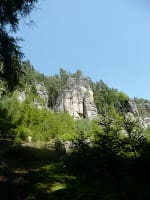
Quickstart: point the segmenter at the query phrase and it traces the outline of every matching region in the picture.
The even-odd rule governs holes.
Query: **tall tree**
[[[10,31],[15,32],[18,30],[19,23],[21,18],[24,17],[28,16],[31,11],[34,7],[35,3],[39,0],[0,0],[0,61],[2,64],[2,69],[0,69],[0,77],[6,81],[8,85],[8,89],[11,91],[13,90],[19,79],[18,80],[19,75],[21,72],[21,65],[20,61],[23,55],[19,46],[18,45],[18,40],[14,37],[10,35]]]
[[[122,124],[124,129],[126,132],[128,136],[127,141],[129,144],[131,150],[134,154],[134,157],[137,158],[137,153],[141,151],[141,147],[144,145],[145,139],[143,132],[143,128],[140,123],[139,119],[136,119],[129,115],[127,116],[125,116]]]

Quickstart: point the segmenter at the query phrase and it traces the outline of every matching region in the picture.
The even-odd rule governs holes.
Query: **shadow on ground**
[[[150,179],[150,156],[149,147],[141,157],[137,159],[129,158],[124,159],[116,156],[113,152],[102,152],[98,149],[92,149],[88,148],[77,151],[67,155],[63,152],[44,149],[40,149],[27,146],[14,146],[10,140],[2,139],[0,141],[0,189],[1,199],[21,200],[19,199],[28,200],[41,200],[45,199],[56,200],[80,200],[84,199],[89,200],[94,200],[98,199],[107,200],[138,200],[149,199],[150,193],[149,189]]]
[[[25,146],[25,147],[18,145],[13,145],[11,141],[6,139],[1,139],[0,142],[0,193],[2,199],[36,199],[38,194],[43,193],[48,193],[64,187],[66,185],[62,181],[67,179],[64,173],[63,164],[62,160],[64,156],[64,154],[57,151],[53,151],[46,149],[41,149]],[[60,185],[59,183],[60,180]]]

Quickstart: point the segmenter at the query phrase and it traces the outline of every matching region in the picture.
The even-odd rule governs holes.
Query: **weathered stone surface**
[[[25,100],[26,96],[25,91],[21,91],[21,93],[20,91],[17,97],[17,99],[21,102],[23,102]]]
[[[141,103],[140,102],[139,107],[142,111],[143,112],[142,115],[140,113],[138,109],[138,107],[136,103],[133,99],[131,99],[127,102],[129,103],[130,117],[131,115],[132,119],[136,119],[137,116],[143,128],[147,128],[150,127],[150,111],[149,113],[150,107],[150,103],[146,102],[148,103]]]
[[[67,112],[76,119],[81,118],[85,118],[92,119],[97,116],[97,109],[94,103],[93,96],[93,92],[88,80],[84,78],[82,78],[79,80],[78,80],[74,78],[70,78],[68,81],[68,89],[61,91],[60,91],[58,99],[57,98],[56,110],[59,111]]]
[[[45,83],[39,82],[41,83],[35,83],[36,92],[38,97],[40,97],[41,102],[40,100],[35,97],[33,100],[34,105],[36,105],[38,109],[42,109],[43,107],[47,107],[48,105],[48,93],[47,89],[44,84]],[[19,91],[18,94],[17,99],[21,102],[25,101],[27,95],[25,91]]]
[[[41,83],[36,83],[35,85],[37,92],[38,96],[43,100],[46,106],[47,106],[48,102],[48,93],[47,89],[44,84],[45,83],[39,82]]]
[[[134,100],[132,99],[131,99],[128,101],[129,107],[130,112],[134,114],[135,115],[139,114],[139,112],[136,104]]]
[[[142,120],[142,124],[144,128],[146,128],[150,127],[150,117],[146,117]]]
[[[72,151],[74,149],[74,145],[72,141],[65,141],[64,143],[64,147],[66,152]]]

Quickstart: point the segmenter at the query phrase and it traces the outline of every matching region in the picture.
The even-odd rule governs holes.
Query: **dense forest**
[[[111,88],[101,80],[97,82],[93,82],[89,77],[85,77],[80,70],[70,73],[61,68],[59,74],[52,76],[46,76],[35,70],[30,61],[23,61],[23,54],[16,38],[10,33],[14,33],[18,30],[20,20],[30,14],[34,7],[37,0],[6,0],[0,2],[0,195],[1,199],[13,199],[36,200],[41,199],[64,200],[68,199],[73,200],[94,200],[98,199],[107,200],[149,200],[150,160],[150,100],[134,98],[132,101],[128,95],[113,88]],[[70,108],[75,110],[73,113],[68,111]],[[78,105],[73,107],[73,101]]]

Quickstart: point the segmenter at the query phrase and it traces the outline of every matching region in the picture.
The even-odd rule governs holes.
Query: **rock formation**
[[[136,103],[133,99],[131,99],[128,101],[129,107],[129,111],[132,116],[132,119],[134,116],[134,118],[138,117],[140,121],[142,126],[144,127],[142,128],[146,128],[150,127],[150,103],[140,103],[138,106]]]
[[[129,112],[133,113],[134,115],[138,115],[139,113],[136,103],[133,99],[129,99],[128,101],[129,107]]]
[[[90,85],[89,80],[83,77],[77,78],[69,77],[67,83],[64,88],[64,85],[60,86],[60,87],[58,91],[58,96],[56,104],[55,105],[57,106],[53,109],[57,111],[68,112],[73,118],[78,119],[84,118],[91,119],[95,118],[98,114],[97,109],[94,103],[93,95],[93,91]],[[129,115],[133,118],[134,118],[138,117],[143,127],[146,128],[150,127],[150,102],[147,100],[138,102],[133,99],[129,99],[128,101],[127,110],[127,115]],[[46,87],[43,82],[35,82],[34,89],[35,87],[35,96],[32,103],[38,107],[36,108],[42,109],[40,108],[46,107],[48,110],[48,91]],[[31,87],[30,87],[23,91],[18,92],[18,97],[17,97],[20,102],[23,102],[28,94],[27,90],[31,92]]]
[[[94,103],[93,96],[93,92],[88,80],[84,78],[76,79],[78,78],[69,78],[68,81],[68,88],[67,88],[64,90],[60,90],[56,106],[56,110],[59,111],[67,112],[76,119],[83,118],[93,119],[94,118],[97,116],[97,111],[96,107]]]
[[[18,101],[22,102],[25,101],[26,97],[26,95],[25,91],[20,91],[19,90],[18,95],[17,97]]]
[[[40,108],[47,107],[48,109],[48,93],[47,89],[44,84],[45,83],[39,82],[37,83],[35,83],[34,88],[35,86],[36,94],[36,95],[33,100],[34,105],[38,106],[36,107],[40,109],[42,109]],[[26,98],[28,94],[28,90],[31,92],[31,88],[29,88],[31,87],[27,88],[27,90],[23,91],[18,91],[18,94],[17,99],[21,102],[25,101]]]
[[[41,83],[36,83],[35,85],[37,93],[37,94],[43,102],[45,107],[48,107],[48,93],[47,89],[44,84],[45,83],[39,82]],[[40,106],[40,103],[36,100],[34,101],[37,101],[38,107],[41,108],[43,107],[42,103]]]

